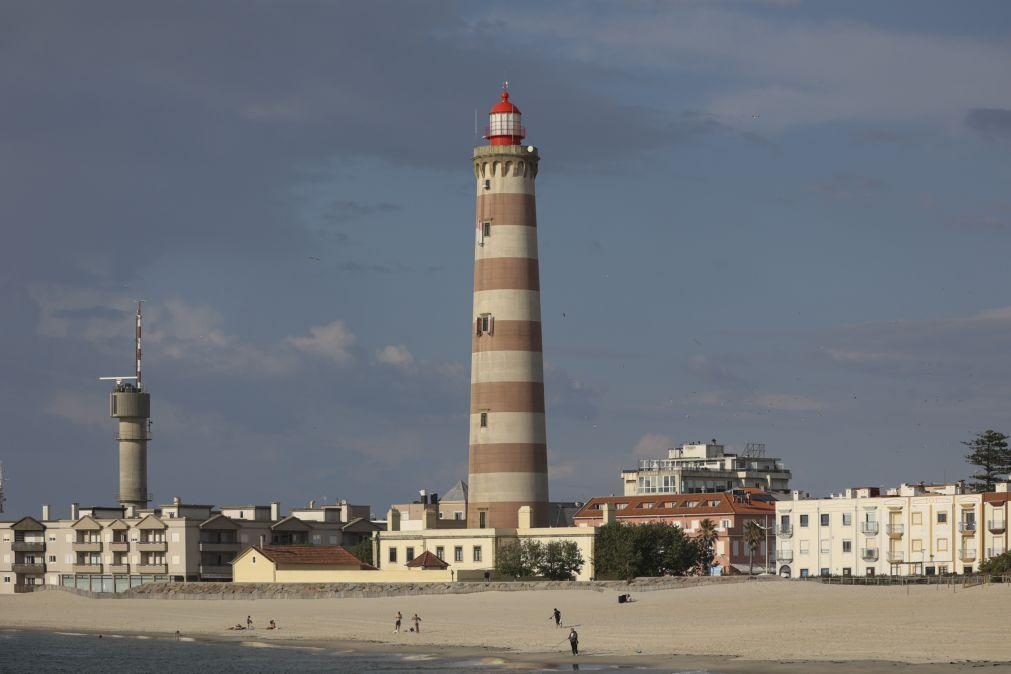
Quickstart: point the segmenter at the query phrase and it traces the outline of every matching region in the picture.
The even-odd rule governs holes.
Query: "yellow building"
[[[284,546],[253,546],[245,549],[232,563],[234,582],[243,583],[393,583],[450,582],[451,576],[444,565],[433,559],[404,568],[380,570],[363,562],[340,546],[307,546],[288,545]]]

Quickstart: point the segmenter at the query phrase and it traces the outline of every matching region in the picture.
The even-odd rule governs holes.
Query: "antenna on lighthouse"
[[[3,464],[4,463],[0,462],[0,513],[5,512],[5,480],[4,475]]]
[[[137,304],[135,336],[135,375],[138,388],[142,388],[142,370],[141,366],[142,354],[141,344],[142,334],[142,304],[146,300],[138,299]]]

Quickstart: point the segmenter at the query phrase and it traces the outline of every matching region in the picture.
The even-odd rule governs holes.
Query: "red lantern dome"
[[[525,130],[521,123],[521,113],[518,107],[510,101],[508,89],[504,85],[499,102],[492,107],[489,114],[489,122],[485,136],[489,141],[491,145],[519,145],[525,136]]]

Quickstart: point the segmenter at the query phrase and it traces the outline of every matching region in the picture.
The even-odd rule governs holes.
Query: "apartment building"
[[[50,506],[44,506],[41,520],[26,516],[14,522],[0,522],[0,594],[27,592],[42,584],[60,585],[98,592],[120,592],[149,581],[229,581],[232,577],[231,562],[240,551],[252,545],[332,545],[353,544],[370,535],[376,526],[357,517],[349,522],[322,512],[313,520],[293,516],[281,517],[279,504],[213,507],[209,505],[184,504],[177,498],[171,504],[149,509],[125,507],[80,507],[72,505],[69,519],[50,518]],[[343,513],[360,514],[365,506],[344,506]],[[311,509],[295,509],[305,517],[312,518],[315,512]]]
[[[775,499],[769,494],[753,488],[722,493],[692,495],[600,497],[591,499],[577,512],[574,519],[576,527],[597,527],[612,522],[622,522],[633,524],[660,522],[678,526],[691,537],[700,534],[700,523],[709,518],[716,526],[716,540],[713,573],[749,573],[753,565],[756,572],[772,568],[776,546],[774,521],[776,513]],[[749,522],[754,522],[766,533],[763,542],[752,552],[744,538],[745,529]]]
[[[667,457],[640,459],[638,469],[622,470],[621,475],[625,496],[645,496],[655,494],[717,493],[739,488],[758,488],[770,493],[789,495],[791,474],[779,458],[766,456],[765,444],[749,443],[742,454],[727,453],[724,446],[714,439],[710,442],[693,442],[669,449]]]
[[[806,577],[818,575],[927,575],[966,574],[978,571],[980,562],[1007,550],[1006,527],[1009,495],[1007,484],[1000,484],[994,493],[966,493],[961,483],[939,485],[905,484],[887,491],[872,487],[852,488],[828,498],[783,500],[776,503],[777,545],[777,572],[784,577]]]

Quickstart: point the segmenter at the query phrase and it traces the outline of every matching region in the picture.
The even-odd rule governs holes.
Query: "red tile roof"
[[[376,568],[361,561],[341,546],[318,546],[285,545],[281,546],[253,546],[254,550],[260,552],[263,556],[277,564],[320,565],[327,565],[347,567],[355,567],[362,570],[376,570]]]
[[[449,564],[429,551],[424,551],[423,553],[406,564],[407,567],[411,568],[434,569],[443,569],[448,568]]]
[[[602,515],[599,507],[606,503],[615,508],[616,518],[641,517],[725,515],[738,514],[775,514],[775,498],[764,492],[755,492],[743,497],[728,493],[674,494],[643,496],[599,497],[590,499],[575,515],[575,519],[599,519]]]

